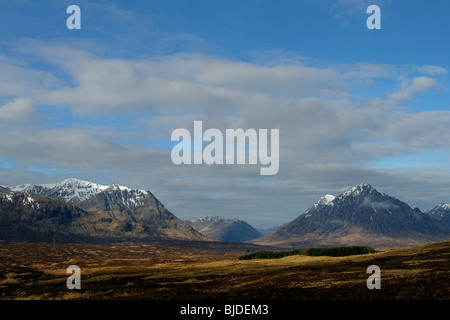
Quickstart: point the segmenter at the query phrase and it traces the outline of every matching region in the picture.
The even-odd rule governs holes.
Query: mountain
[[[205,236],[196,231],[174,215],[161,204],[150,191],[133,189],[115,184],[109,187],[76,179],[68,179],[55,184],[30,184],[11,187],[11,191],[5,188],[0,189],[0,240],[43,240],[47,241],[55,235],[60,239],[76,240],[143,240],[147,239],[158,240],[168,239],[173,240],[206,240]]]
[[[66,201],[72,203],[77,203],[85,200],[107,189],[109,187],[102,185],[73,178],[70,178],[54,184],[24,184],[11,187],[10,190],[13,191],[25,192],[42,195]]]
[[[208,237],[216,240],[234,242],[242,242],[260,237],[262,234],[255,230],[252,226],[245,222],[237,219],[227,217],[215,216],[205,216],[195,220],[191,220],[185,221],[196,230]]]
[[[149,191],[133,189],[115,184],[103,191],[83,201],[78,203],[79,207],[101,218],[103,222],[102,227],[102,231],[110,235],[117,233],[125,233],[136,238],[147,237],[158,239],[204,240],[205,237],[167,210],[161,202]]]
[[[425,212],[434,218],[440,221],[445,225],[450,228],[450,204],[442,203],[432,209]]]
[[[260,244],[266,244],[293,247],[367,245],[377,248],[384,247],[397,247],[420,244],[436,241],[450,240],[450,230],[429,216],[401,201],[377,190],[368,184],[363,183],[347,190],[337,197],[328,195],[321,198],[296,219],[279,227],[269,234],[249,242]]]

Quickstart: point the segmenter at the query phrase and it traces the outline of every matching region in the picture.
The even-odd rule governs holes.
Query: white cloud
[[[393,121],[387,122],[382,131],[383,135],[387,140],[395,142],[398,146],[409,147],[415,150],[419,148],[429,149],[427,148],[436,148],[448,151],[450,151],[450,111],[430,111],[428,112],[422,112],[413,114],[401,113]]]
[[[157,190],[157,195],[177,216],[195,218],[201,204],[202,214],[226,214],[232,211],[247,214],[249,220],[265,216],[272,222],[293,219],[324,193],[336,194],[343,185],[349,186],[365,181],[381,188],[396,185],[397,196],[412,194],[411,181],[429,186],[433,184],[427,180],[436,177],[432,171],[425,172],[416,180],[409,176],[410,171],[375,170],[364,165],[383,156],[420,151],[429,147],[448,150],[450,133],[450,111],[422,112],[410,115],[400,110],[396,103],[407,101],[437,86],[440,78],[432,79],[431,74],[444,75],[438,66],[421,70],[426,76],[416,76],[420,68],[412,68],[415,78],[402,66],[363,63],[351,64],[310,64],[294,60],[243,62],[203,55],[186,54],[128,59],[106,58],[72,47],[35,43],[29,48],[37,61],[43,61],[55,69],[47,72],[21,64],[16,60],[0,61],[0,66],[8,70],[8,75],[0,74],[0,97],[7,101],[0,109],[0,136],[8,138],[0,140],[1,156],[18,164],[16,183],[40,181],[23,181],[28,168],[67,168],[83,172],[83,179],[115,182]],[[180,127],[190,129],[194,120],[203,120],[204,128],[253,128],[280,129],[280,171],[275,177],[263,178],[259,176],[259,166],[176,166],[172,164],[167,143],[173,130]],[[48,120],[45,126],[14,126],[9,119],[28,121],[34,119],[36,104]],[[378,86],[387,80],[393,83],[403,80],[401,89],[386,98]],[[361,89],[373,89],[373,96],[367,97],[357,96]],[[11,87],[17,99],[11,101],[6,85]],[[449,190],[441,180],[442,190]],[[66,111],[71,117],[64,117]]]
[[[432,78],[421,76],[423,77],[416,77],[411,80],[406,81],[402,84],[402,88],[399,91],[389,95],[390,103],[402,103],[410,101],[413,97],[419,94],[423,93],[432,88],[436,86],[436,81]]]
[[[29,98],[17,98],[11,101],[0,107],[0,121],[7,122],[24,122],[35,121],[41,118],[41,115],[34,109],[33,104],[33,100]]]
[[[425,65],[423,66],[419,66],[415,68],[420,72],[430,75],[430,76],[445,75],[448,73],[446,69],[440,66],[429,65]]]

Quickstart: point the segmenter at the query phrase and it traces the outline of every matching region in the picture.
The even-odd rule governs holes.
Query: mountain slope
[[[167,210],[157,198],[149,191],[133,189],[117,185],[112,186],[82,202],[78,203],[79,207],[93,214],[101,219],[103,223],[97,227],[110,235],[117,233],[124,233],[128,236],[139,238],[172,239],[197,240],[205,239],[205,237]]]
[[[227,217],[213,217],[210,216],[206,217],[200,217],[200,219],[185,221],[196,230],[208,237],[212,239],[223,241],[238,242],[242,242],[260,237],[262,235],[250,225],[244,221]]]
[[[398,247],[408,245],[421,244],[434,241],[441,241],[450,239],[450,230],[439,223],[428,215],[410,207],[405,203],[376,190],[368,184],[359,184],[334,198],[329,196],[323,197],[296,219],[276,229],[268,235],[250,242],[261,244],[267,244],[285,246],[307,247],[316,246],[358,245],[369,245],[375,247]]]

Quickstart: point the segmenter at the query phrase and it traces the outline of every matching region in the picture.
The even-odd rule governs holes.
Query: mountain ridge
[[[15,228],[14,222],[20,221],[19,227],[33,234],[33,239],[48,239],[51,234],[67,239],[70,233],[72,239],[80,238],[140,240],[149,239],[196,240],[210,240],[189,226],[166,209],[158,199],[148,190],[133,189],[116,184],[105,186],[82,180],[71,178],[52,184],[25,184],[4,189],[0,198],[0,216],[2,220],[0,238],[8,240],[8,234],[15,239],[21,238],[26,239],[28,235],[7,231]],[[58,228],[62,224],[56,219],[51,219],[41,212],[42,208],[30,206],[24,209],[23,205],[24,201],[11,201],[17,197],[27,199],[36,205],[40,205],[39,201],[34,201],[35,198],[46,203],[51,203],[51,207],[62,210],[73,224]],[[41,217],[38,227],[32,224],[31,216]]]
[[[24,184],[13,186],[9,188],[12,191],[27,192],[46,196],[63,200],[67,202],[75,203],[80,202],[108,188],[108,186],[106,186],[90,182],[74,178],[69,178],[53,184]]]
[[[381,247],[394,247],[419,244],[449,239],[450,229],[448,225],[449,204],[441,204],[426,212],[411,207],[406,203],[377,190],[367,183],[361,183],[346,190],[337,196],[327,194],[319,199],[295,219],[276,228],[264,236],[244,221],[235,218],[207,216],[191,221],[182,221],[172,213],[148,190],[134,189],[116,184],[108,186],[71,178],[52,184],[26,184],[10,187],[0,187],[0,218],[10,222],[15,213],[25,220],[21,222],[21,227],[32,231],[43,230],[43,220],[49,219],[48,230],[66,235],[124,239],[167,239],[212,240],[244,242],[267,245],[290,246],[370,245]],[[56,206],[66,213],[75,224],[69,227],[55,217],[51,219],[41,212],[41,203],[46,203],[57,213]],[[23,224],[33,216],[41,218],[37,230]],[[2,225],[3,238],[7,238],[8,228]],[[50,205],[50,199],[59,200]],[[35,198],[34,194],[46,198]]]

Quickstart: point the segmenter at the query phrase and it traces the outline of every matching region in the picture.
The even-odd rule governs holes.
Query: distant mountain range
[[[250,225],[244,221],[232,218],[219,216],[205,216],[194,220],[186,220],[186,222],[199,232],[212,239],[223,241],[238,242],[242,242],[260,237],[263,235]]]
[[[269,234],[249,242],[260,244],[295,247],[328,246],[367,245],[377,248],[384,247],[400,247],[450,239],[450,229],[444,222],[448,217],[448,205],[441,205],[427,213],[423,213],[418,208],[413,209],[408,204],[379,191],[368,184],[363,183],[349,189],[337,197],[331,195],[327,195],[321,198],[296,219],[277,228]]]
[[[60,241],[161,240],[167,239],[186,240],[214,240],[240,242],[274,246],[299,248],[319,246],[356,245],[369,245],[377,248],[384,247],[400,247],[450,239],[450,205],[443,203],[430,210],[424,212],[384,193],[377,190],[368,184],[360,184],[337,196],[325,195],[294,220],[276,228],[267,234],[261,233],[244,221],[226,217],[204,217],[189,221],[182,221],[169,211],[150,191],[133,189],[115,184],[107,186],[76,179],[67,179],[55,184],[26,184],[10,187],[0,187],[0,240],[13,241],[50,241],[55,237]]]
[[[118,185],[104,186],[76,179],[68,179],[59,183],[41,185],[29,184],[0,189],[0,240],[31,241],[48,241],[54,237],[65,240],[81,240],[85,241],[102,240],[131,240],[160,239],[195,240],[208,240],[205,236],[196,231],[165,208],[153,195],[150,191],[133,189]]]

